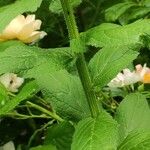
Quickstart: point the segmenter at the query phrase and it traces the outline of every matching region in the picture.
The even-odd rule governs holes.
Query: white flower
[[[114,79],[109,82],[111,83],[108,83],[108,86],[111,87],[123,87],[123,86],[132,84],[138,82],[140,79],[139,73],[138,75],[136,72],[132,72],[128,69],[124,69],[123,72],[124,73],[118,73],[118,74]]]
[[[13,142],[11,141],[9,142],[4,145],[0,147],[0,150],[15,150],[15,147]]]
[[[128,69],[125,69],[124,68],[123,73],[118,73],[118,75],[108,83],[108,86],[113,88],[118,87],[122,87],[124,86],[133,84],[138,82],[149,83],[150,83],[150,68],[147,67],[145,63],[143,67],[141,67],[143,66],[139,64],[134,67],[137,68],[133,71],[132,72]]]
[[[7,74],[2,74],[4,75],[0,76],[0,81],[5,87],[8,91],[13,92],[18,92],[18,88],[23,84],[24,80],[23,78],[17,77],[17,75],[13,73],[5,73]]]
[[[0,35],[0,41],[4,41],[13,39],[17,39],[23,41],[25,43],[32,43],[38,40],[38,39],[42,39],[46,34],[47,36],[47,33],[43,31],[36,31],[39,30],[42,22],[40,21],[42,20],[35,20],[35,15],[29,15],[26,17],[22,15],[18,15],[17,17],[12,20]]]

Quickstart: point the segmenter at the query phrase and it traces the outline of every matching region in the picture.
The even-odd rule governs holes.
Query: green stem
[[[90,77],[88,68],[83,53],[79,53],[78,55],[77,64],[76,62],[78,72],[84,89],[86,97],[88,102],[92,117],[96,117],[97,116],[99,112],[99,108],[97,102],[95,94],[92,89],[92,84],[91,79]],[[79,39],[80,41],[80,38],[74,15],[72,6],[70,4],[70,0],[60,0],[62,5],[63,10],[66,23],[67,26],[70,39],[70,41],[74,39]]]
[[[13,113],[8,113],[5,115],[16,119],[24,119],[37,118],[44,118],[48,119],[51,118],[43,114],[41,115],[30,115],[32,116],[16,113],[18,112],[11,112]]]
[[[92,117],[96,117],[99,112],[99,108],[98,108],[96,96],[92,89],[92,84],[89,73],[88,68],[86,64],[85,58],[84,58],[83,54],[80,54],[80,55],[77,61],[77,67],[80,78],[85,92],[86,96],[88,102]]]
[[[61,122],[64,120],[56,114],[57,113],[51,112],[38,105],[28,101],[26,103],[36,109],[48,115],[57,120]]]

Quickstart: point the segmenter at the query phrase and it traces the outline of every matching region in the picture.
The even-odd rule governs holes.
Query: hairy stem
[[[77,64],[76,62],[78,72],[84,89],[86,97],[88,102],[92,117],[96,117],[99,112],[99,108],[96,99],[96,97],[92,89],[92,84],[91,79],[90,77],[88,68],[86,63],[85,58],[82,52],[81,51],[78,55]],[[70,41],[74,39],[78,39],[80,42],[80,38],[74,15],[72,6],[70,4],[70,0],[60,0],[62,5],[63,10],[66,23],[70,39]],[[83,46],[79,46],[75,48],[77,49],[78,52],[78,48],[82,47]]]

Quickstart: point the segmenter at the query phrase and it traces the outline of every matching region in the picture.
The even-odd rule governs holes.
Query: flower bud
[[[24,80],[23,78],[17,77],[17,75],[13,73],[6,73],[1,76],[0,77],[0,81],[5,87],[8,91],[13,92],[18,92],[18,88],[23,84]]]

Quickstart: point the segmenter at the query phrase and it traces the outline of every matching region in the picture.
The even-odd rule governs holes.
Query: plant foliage
[[[7,0],[5,1],[0,1],[0,18],[1,22],[0,27],[0,150],[12,146],[8,150],[14,149],[19,150],[111,150],[150,150],[150,107],[149,109],[150,90],[149,86],[150,82],[150,54],[149,50],[150,46],[150,0],[118,0],[114,1],[98,0]],[[38,39],[28,45],[19,40],[10,38],[13,34],[17,34],[13,27],[19,29],[21,22],[27,28],[23,28],[27,33],[32,31],[28,38],[35,38],[37,35]],[[9,23],[20,14],[27,16],[31,14],[35,14],[38,21],[30,18],[26,23],[19,20],[16,24],[12,26],[10,31],[5,30]],[[110,82],[119,83],[121,86],[112,87],[108,86]],[[19,79],[17,77],[23,78],[24,83],[18,86]],[[43,37],[40,30],[47,32],[47,36]],[[16,87],[18,91],[14,92],[9,89]],[[9,75],[13,72],[14,76],[6,76],[4,80],[4,75]],[[8,38],[2,35],[8,33]],[[136,83],[134,82],[137,78],[139,79]],[[140,75],[134,77],[131,75]]]

